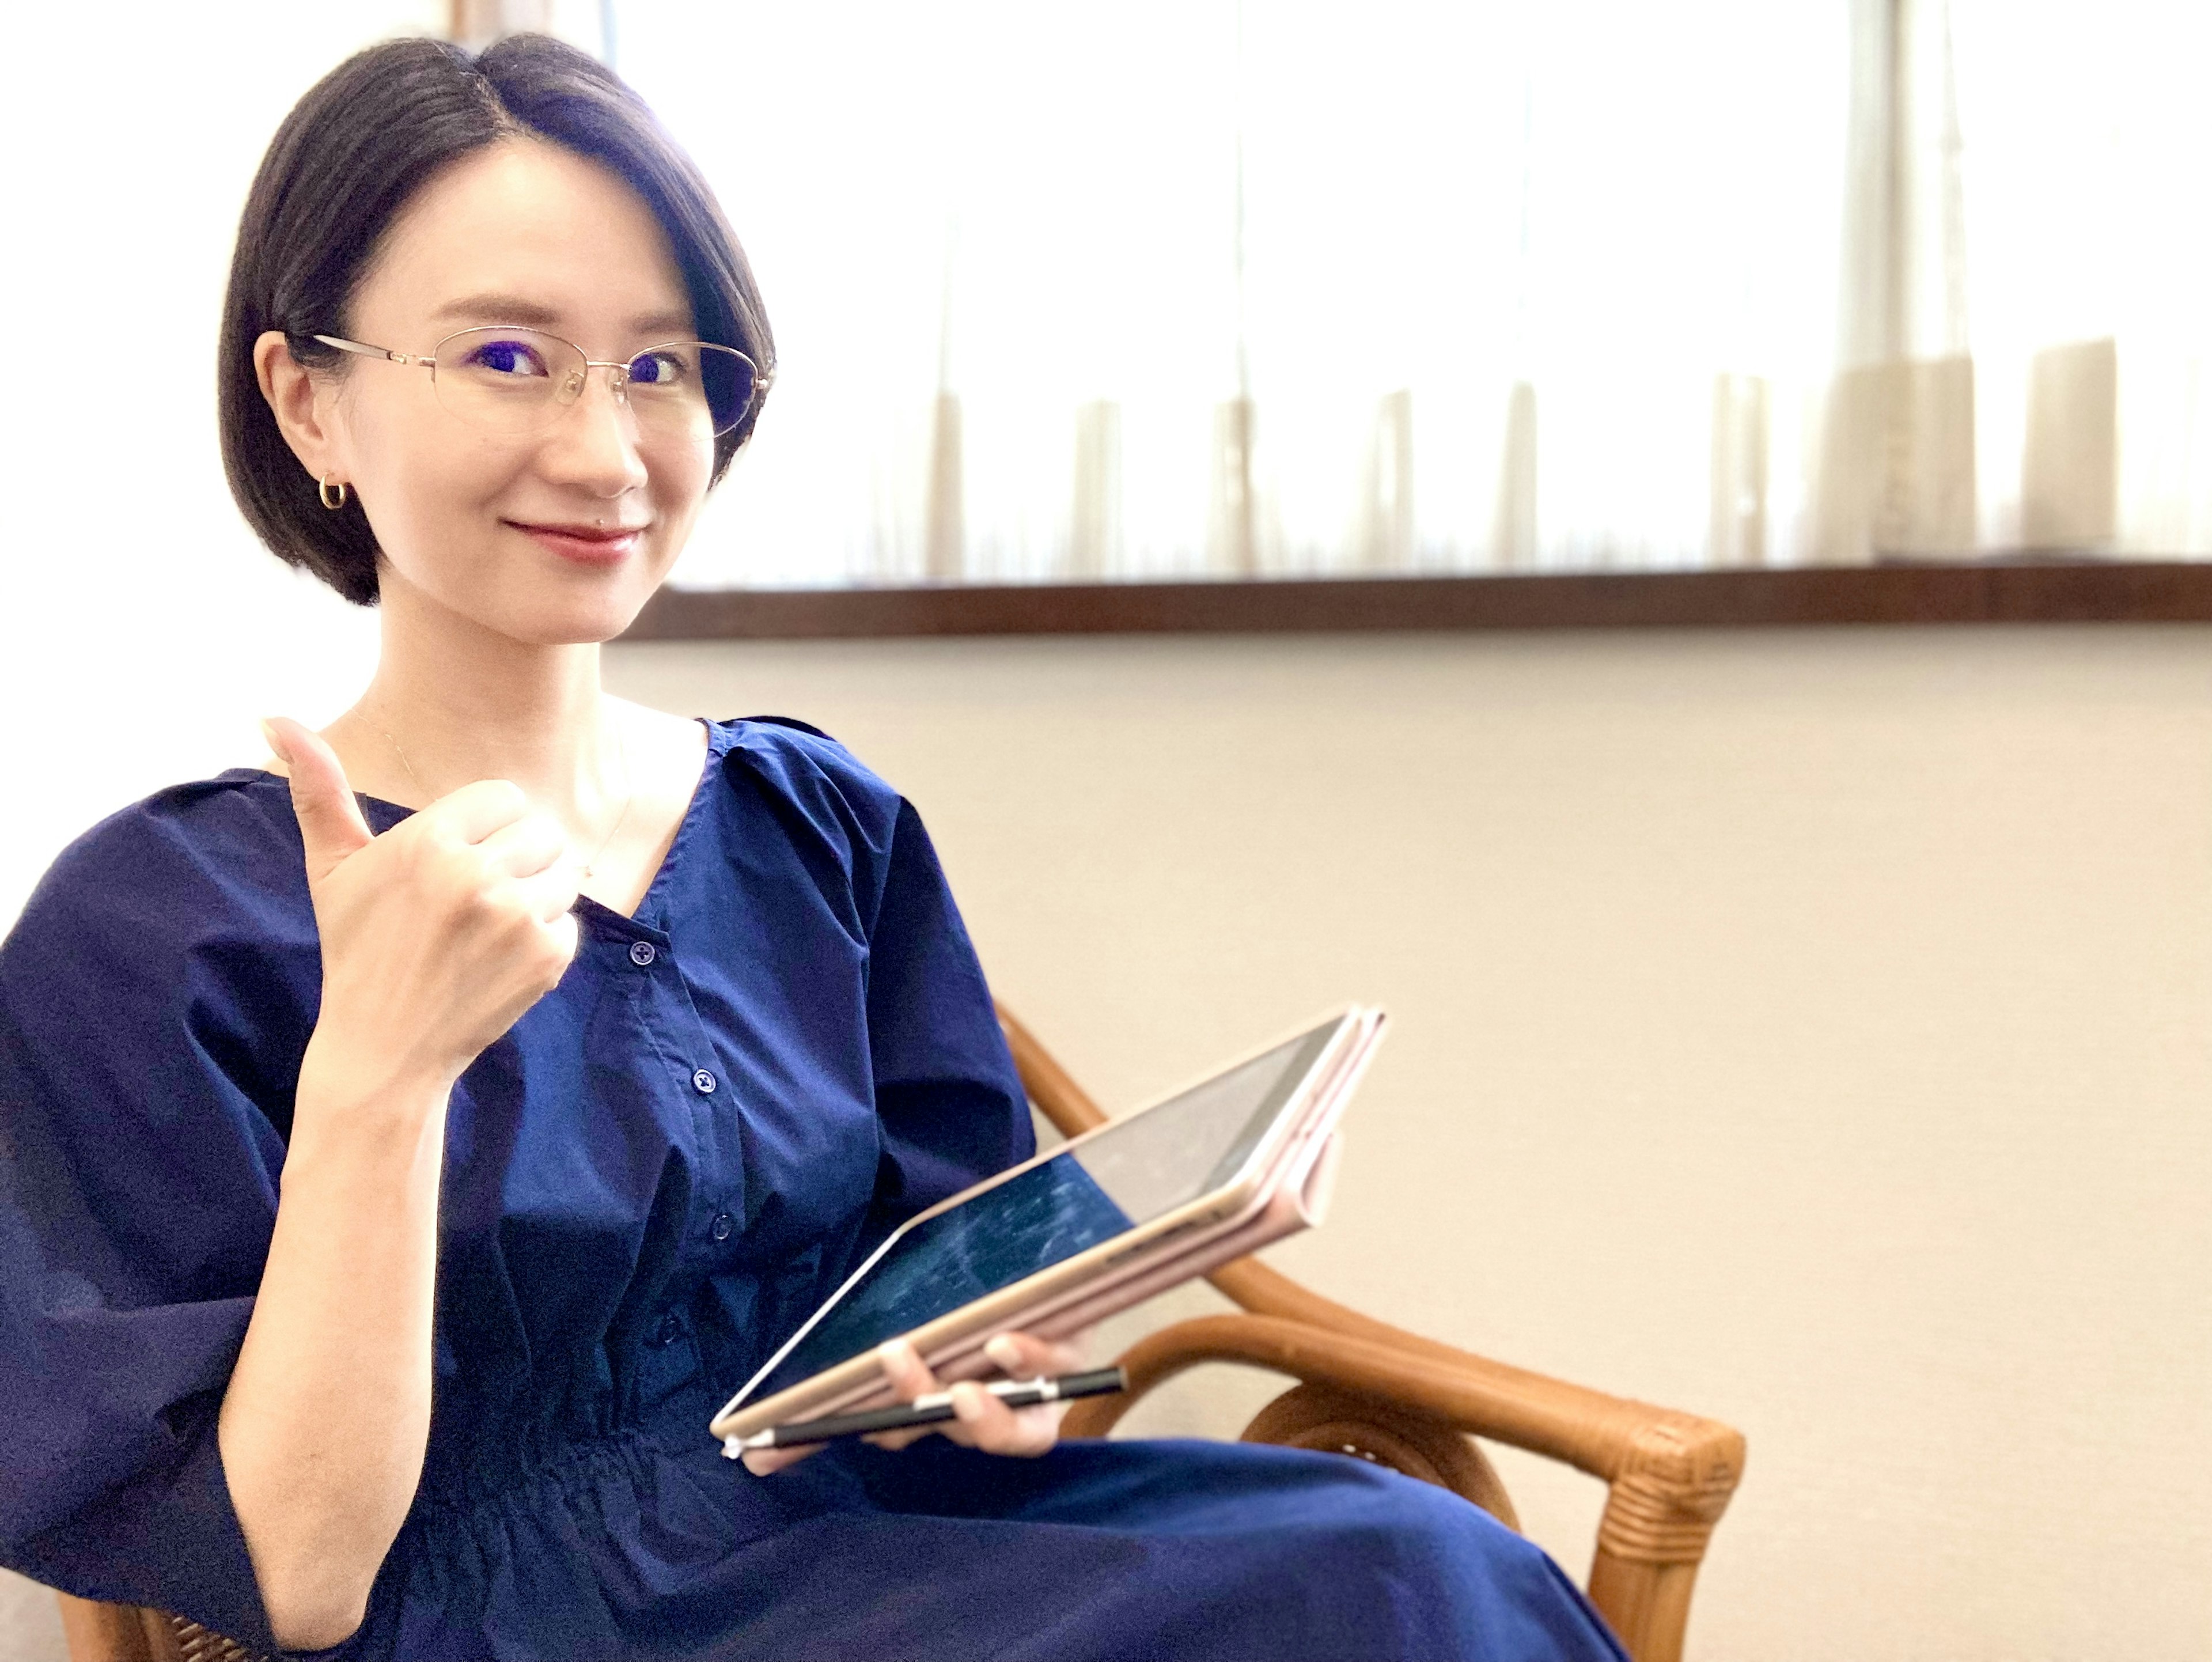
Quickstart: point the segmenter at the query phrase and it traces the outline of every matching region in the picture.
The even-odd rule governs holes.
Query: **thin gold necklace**
[[[617,736],[617,747],[622,760],[626,794],[621,811],[588,861],[581,865],[581,878],[587,882],[593,878],[597,863],[603,857],[626,821],[634,802],[635,787],[625,741]],[[437,800],[392,734],[379,726],[375,729],[384,737],[420,793],[430,800]]]

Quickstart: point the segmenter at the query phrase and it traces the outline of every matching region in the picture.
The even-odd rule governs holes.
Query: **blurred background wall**
[[[2211,1123],[2212,630],[2119,629],[616,648],[615,685],[677,711],[797,713],[838,734],[913,795],[933,827],[996,989],[1111,1108],[1133,1105],[1339,999],[1381,1001],[1399,1025],[1350,1116],[1345,1179],[1329,1225],[1270,1256],[1331,1296],[1485,1354],[1735,1422],[1751,1439],[1747,1482],[1718,1533],[1692,1617],[1691,1654],[1707,1659],[2191,1657],[2212,1653],[2211,1524],[2198,1479],[2212,1455]],[[1602,1493],[1575,1474],[1518,1458],[1500,1464],[1533,1533],[1581,1574]],[[1276,1383],[1218,1370],[1189,1377],[1139,1428],[1233,1434]]]
[[[1703,1659],[2193,1657],[2212,1653],[2211,1523],[2198,1478],[2212,1454],[2208,1001],[2212,1002],[2212,630],[2170,628],[617,648],[611,675],[630,695],[690,712],[783,711],[827,727],[910,793],[931,820],[998,988],[1111,1107],[1128,1106],[1338,998],[1384,1001],[1401,1025],[1359,1105],[1335,1218],[1275,1256],[1283,1267],[1378,1314],[1521,1364],[1734,1421],[1751,1435],[1749,1477],[1717,1537],[1691,1632]],[[259,149],[295,96],[349,48],[396,28],[435,27],[444,7],[228,4],[220,29],[183,8],[50,9],[16,25],[23,95],[5,105],[11,256],[0,272],[23,353],[4,412],[11,511],[0,576],[0,919],[77,830],[156,785],[257,758],[253,717],[276,709],[326,721],[368,673],[374,622],[293,579],[249,541],[222,490],[210,399],[215,312],[237,208]],[[1506,1462],[1531,1529],[1581,1573],[1600,1497],[1580,1478]],[[1150,1428],[1231,1431],[1266,1388],[1218,1373],[1148,1411]],[[59,1656],[47,1595],[0,1578],[0,1657]]]

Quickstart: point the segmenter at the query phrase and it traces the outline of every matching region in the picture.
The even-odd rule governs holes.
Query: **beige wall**
[[[1400,1024],[1353,1115],[1337,1215],[1275,1261],[1362,1307],[1508,1360],[1731,1420],[1750,1435],[1750,1476],[1711,1558],[1691,1640],[1705,1659],[2201,1657],[2212,1653],[2212,1533],[2202,1481],[2212,1464],[2211,1132],[2212,630],[2110,629],[618,647],[610,673],[617,689],[686,713],[787,712],[830,728],[916,800],[932,825],[995,985],[1111,1105],[1129,1105],[1340,998],[1381,1000]],[[1536,1535],[1583,1569],[1600,1495],[1584,1478],[1506,1464]],[[1223,1374],[1148,1415],[1152,1429],[1230,1430],[1271,1388]]]

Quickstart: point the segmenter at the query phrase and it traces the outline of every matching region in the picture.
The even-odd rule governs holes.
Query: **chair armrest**
[[[1573,1385],[1403,1334],[1387,1338],[1333,1330],[1281,1316],[1243,1314],[1200,1318],[1177,1324],[1139,1341],[1121,1360],[1131,1379],[1127,1394],[1078,1403],[1064,1424],[1068,1436],[1103,1436],[1146,1391],[1202,1361],[1227,1361],[1261,1367],[1316,1385],[1383,1402],[1468,1433],[1565,1461],[1609,1484],[1588,1588],[1590,1598],[1638,1662],[1678,1662],[1696,1569],[1741,1474],[1745,1444],[1739,1432],[1718,1422]],[[1365,1328],[1391,1330],[1361,1317]]]
[[[167,1642],[167,1630],[157,1613],[137,1606],[106,1604],[57,1592],[68,1662],[169,1662],[175,1653]]]
[[[1121,1396],[1087,1399],[1069,1410],[1070,1435],[1103,1435],[1145,1391],[1188,1368],[1207,1361],[1239,1361],[1361,1396],[1384,1398],[1463,1431],[1559,1459],[1611,1483],[1649,1473],[1655,1489],[1708,1496],[1718,1483],[1722,1507],[1741,1474],[1743,1443],[1740,1434],[1718,1422],[1607,1394],[1460,1352],[1439,1356],[1431,1341],[1383,1340],[1326,1330],[1300,1321],[1265,1315],[1221,1315],[1183,1321],[1140,1340],[1121,1358],[1131,1387]],[[1701,1500],[1695,1509],[1717,1519],[1719,1509]]]
[[[100,1603],[58,1592],[68,1662],[261,1662],[242,1647],[189,1620],[143,1606]]]

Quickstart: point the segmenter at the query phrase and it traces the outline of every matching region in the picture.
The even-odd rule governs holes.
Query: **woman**
[[[415,1659],[1615,1656],[1610,1640],[1548,1560],[1449,1495],[1330,1457],[1227,1446],[1054,1445],[1052,1421],[963,1387],[950,1439],[731,1465],[704,1430],[714,1408],[896,1221],[1030,1152],[1027,1112],[972,952],[915,814],[833,741],[793,722],[685,722],[606,697],[598,654],[652,594],[762,407],[774,351],[745,261],[697,174],[608,71],[553,41],[523,37],[483,54],[412,40],[362,53],[309,92],[276,138],[244,212],[219,365],[225,453],[237,499],[273,550],[381,612],[382,659],[362,700],[322,733],[271,722],[272,763],[161,793],[97,826],[57,861],[0,953],[0,1079],[8,1127],[0,1209],[0,1333],[11,1423],[0,1519],[6,1562],[77,1593],[178,1610],[256,1648]],[[991,1352],[1010,1371],[1070,1366],[1060,1348],[1009,1334]],[[908,1392],[934,1386],[910,1351],[888,1359]]]

